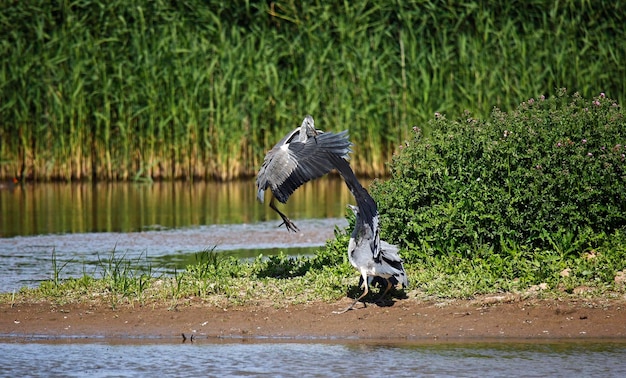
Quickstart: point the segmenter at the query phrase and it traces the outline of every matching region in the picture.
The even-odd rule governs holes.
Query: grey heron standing
[[[263,204],[265,190],[269,188],[272,196],[269,206],[280,215],[287,230],[295,232],[299,231],[298,227],[284,214],[276,207],[275,199],[284,204],[295,190],[303,184],[311,180],[318,178],[331,171],[337,161],[346,161],[349,153],[351,144],[346,131],[338,133],[324,132],[315,128],[313,117],[307,114],[300,126],[288,134],[273,147],[266,155],[264,161],[256,179],[258,200]]]
[[[354,196],[357,206],[349,205],[355,215],[355,227],[351,235],[348,248],[348,256],[350,263],[361,273],[363,293],[349,307],[336,313],[343,313],[351,309],[363,298],[368,294],[370,281],[374,277],[380,277],[385,279],[387,283],[386,289],[379,299],[383,298],[392,287],[392,280],[402,283],[404,287],[408,287],[408,280],[404,269],[402,260],[398,254],[398,247],[381,240],[380,239],[379,216],[376,203],[366,190],[359,182],[349,165],[344,159],[339,159],[332,158],[335,167],[343,177],[346,184]]]

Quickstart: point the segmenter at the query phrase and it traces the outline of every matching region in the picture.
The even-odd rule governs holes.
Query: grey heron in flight
[[[300,126],[289,133],[272,148],[266,155],[261,168],[258,173],[256,180],[258,200],[263,204],[265,190],[269,188],[272,196],[269,206],[280,215],[287,230],[295,232],[299,231],[298,227],[284,214],[276,207],[275,199],[284,204],[295,190],[306,182],[320,177],[330,172],[338,161],[346,162],[350,149],[351,144],[346,131],[338,133],[326,132],[316,129],[312,116],[307,115]]]
[[[390,244],[380,239],[379,215],[376,203],[366,190],[358,181],[347,161],[332,158],[336,168],[342,176],[348,187],[354,196],[357,206],[349,205],[355,216],[355,227],[351,235],[348,247],[348,258],[352,266],[356,268],[361,274],[363,293],[348,308],[335,313],[343,313],[351,309],[363,298],[369,293],[369,285],[374,277],[380,277],[386,280],[387,284],[386,288],[379,300],[383,298],[395,283],[401,283],[405,287],[409,286],[402,259],[398,256],[398,247]]]

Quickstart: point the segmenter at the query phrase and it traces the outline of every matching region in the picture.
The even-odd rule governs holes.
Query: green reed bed
[[[88,0],[77,2],[9,2],[0,10],[0,177],[42,180],[134,180],[210,178],[229,179],[256,172],[266,151],[309,112],[321,128],[336,131],[349,128],[355,147],[353,165],[360,175],[386,174],[386,162],[414,125],[421,125],[436,112],[457,114],[466,109],[479,116],[486,116],[495,105],[507,111],[524,99],[565,87],[587,96],[602,92],[624,103],[626,80],[625,15],[617,2],[535,1],[523,3],[462,2],[333,2],[302,4],[291,2],[150,1]]]

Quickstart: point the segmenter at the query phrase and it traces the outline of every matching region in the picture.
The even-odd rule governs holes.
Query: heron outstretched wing
[[[267,155],[257,179],[258,193],[259,200],[263,200],[263,191],[269,186],[276,199],[284,204],[291,194],[304,183],[322,176],[330,172],[334,167],[333,161],[329,156],[334,156],[343,160],[347,158],[351,145],[346,131],[338,133],[321,132],[316,136],[310,137],[304,142],[294,141],[276,145]],[[295,139],[293,133],[285,141]]]

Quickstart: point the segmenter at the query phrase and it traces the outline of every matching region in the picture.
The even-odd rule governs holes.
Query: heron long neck
[[[352,193],[359,209],[359,213],[356,217],[354,233],[352,234],[355,240],[368,241],[375,259],[379,259],[380,247],[380,243],[378,219],[378,212],[376,203],[365,188],[359,182],[349,164],[344,158],[334,155],[331,157],[335,167],[344,179],[347,186]]]
[[[355,198],[356,203],[359,209],[362,220],[366,223],[372,225],[372,219],[378,216],[377,204],[364,187],[360,183],[355,175],[348,162],[344,158],[333,155],[332,158],[334,165],[337,170],[343,178],[347,186]]]
[[[304,143],[310,137],[314,137],[318,135],[317,131],[315,127],[313,118],[309,115],[307,115],[303,121],[300,128],[299,133],[299,141]]]

